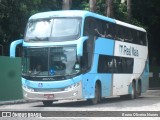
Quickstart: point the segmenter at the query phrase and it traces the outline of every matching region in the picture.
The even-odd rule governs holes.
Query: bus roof
[[[144,28],[140,27],[127,23],[117,20],[114,21],[116,21],[116,25],[117,24],[128,27],[134,29],[141,31],[146,32],[146,30]]]
[[[33,15],[28,19],[40,19],[43,18],[41,19],[45,18],[60,17],[81,17],[85,15],[86,14],[86,10],[84,13],[84,11],[76,10],[63,10],[61,11],[54,11],[44,12],[38,13],[34,15]]]
[[[29,19],[29,20],[40,19],[46,18],[61,17],[80,17],[84,18],[88,16],[90,16],[101,19],[107,21],[117,24],[128,27],[134,29],[141,31],[146,32],[146,30],[140,27],[130,24],[117,20],[104,16],[88,11],[82,10],[62,10],[60,11],[55,11],[43,12],[32,15]]]

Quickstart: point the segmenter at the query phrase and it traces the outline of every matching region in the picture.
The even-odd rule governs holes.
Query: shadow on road
[[[113,98],[106,98],[101,100],[101,102],[95,105],[91,105],[88,101],[75,101],[71,100],[66,101],[61,100],[57,102],[53,102],[53,104],[49,106],[44,106],[42,103],[38,105],[32,106],[35,107],[69,107],[67,108],[73,107],[71,108],[76,107],[90,107],[88,108],[97,107],[115,107],[115,106],[120,108],[123,107],[137,107],[156,104],[156,103],[160,103],[160,91],[156,90],[158,91],[149,90],[151,91],[149,91],[136,99],[130,100],[126,98],[115,97]]]
[[[134,100],[130,100],[126,99],[123,98],[123,99],[119,97],[114,97],[116,98],[105,98],[101,100],[101,102],[95,105],[90,104],[88,101],[66,101],[52,102],[54,103],[50,106],[44,106],[43,104],[35,106],[33,107],[69,107],[67,108],[72,107],[90,107],[103,106],[101,107],[106,106],[104,107],[108,106],[112,106],[114,104],[115,107],[115,104],[122,104],[126,102],[129,102],[137,100],[142,100],[147,98],[143,97],[140,97]]]

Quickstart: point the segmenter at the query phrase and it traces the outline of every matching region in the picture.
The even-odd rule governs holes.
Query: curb
[[[149,88],[148,90],[160,90],[160,87],[151,87],[153,88]]]
[[[15,100],[7,101],[0,101],[0,105],[4,105],[15,104],[25,103],[34,102],[38,102],[36,101],[30,100],[20,99],[19,100]]]

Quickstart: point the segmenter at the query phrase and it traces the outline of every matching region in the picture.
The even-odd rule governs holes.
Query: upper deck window
[[[26,31],[25,40],[26,41],[58,41],[56,42],[63,41],[74,40],[78,38],[80,35],[81,18],[73,18],[69,17],[71,18],[58,18],[46,19],[34,20],[28,22]]]

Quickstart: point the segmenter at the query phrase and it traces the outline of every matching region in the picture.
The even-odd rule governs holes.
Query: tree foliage
[[[48,11],[55,10],[60,10],[62,7],[62,1],[56,0],[48,0],[50,1],[42,0],[1,0],[0,3],[0,44],[7,44],[16,39],[18,39],[24,34],[26,23],[29,17],[34,14],[38,12]]]
[[[22,38],[28,18],[32,15],[38,12],[50,11],[57,10],[61,10],[62,6],[63,0],[0,0],[0,44],[7,45],[9,45],[11,41],[15,40],[16,39]],[[132,5],[131,3],[132,10],[131,12],[132,16],[130,21],[129,22],[138,26],[142,26],[147,29],[149,36],[149,45],[152,46],[155,44],[155,52],[158,48],[159,51],[159,44],[154,43],[160,39],[159,33],[160,29],[160,0],[153,0],[155,1],[147,0],[132,0]],[[114,8],[113,10],[114,14],[113,18],[126,22],[128,22],[127,17],[128,12],[127,11],[127,6],[126,2],[122,3],[121,4],[121,0],[112,0]],[[90,10],[89,1],[91,0],[72,0],[72,4],[71,9],[74,10]],[[100,14],[102,15],[106,15],[106,11],[107,7],[106,0],[96,0],[96,10],[95,12]],[[154,48],[150,51],[154,52]]]

